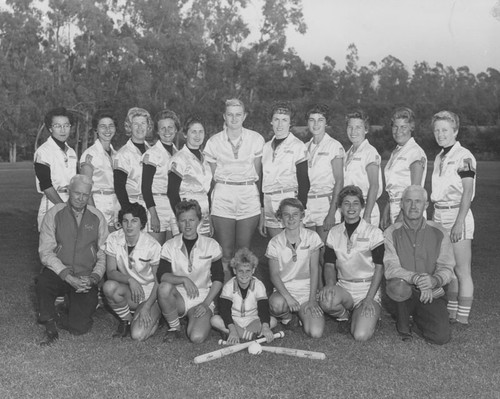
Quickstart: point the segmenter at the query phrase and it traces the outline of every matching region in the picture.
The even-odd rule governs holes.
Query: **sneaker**
[[[178,328],[180,329],[168,329],[163,339],[163,342],[168,343],[170,343],[180,339],[184,338],[184,332],[182,328]]]
[[[112,334],[112,338],[124,338],[130,335],[130,322],[128,321],[120,320],[116,331]]]
[[[350,317],[350,312],[348,310],[344,310],[344,312],[341,316],[337,317],[337,321],[340,322],[345,322],[349,321]]]
[[[46,339],[40,343],[40,346],[50,346],[52,345],[57,341],[59,337],[55,322],[52,320],[53,321],[48,321],[46,324]]]

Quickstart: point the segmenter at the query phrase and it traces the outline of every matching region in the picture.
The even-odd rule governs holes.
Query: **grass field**
[[[0,280],[0,343],[1,347],[0,398],[282,398],[500,398],[500,293],[500,208],[497,202],[500,196],[500,163],[484,162],[478,165],[478,187],[473,207],[476,223],[476,232],[473,247],[473,275],[476,289],[470,327],[460,330],[454,326],[452,342],[441,347],[428,344],[418,338],[409,343],[403,342],[397,337],[392,319],[385,312],[374,338],[366,343],[355,343],[350,335],[338,331],[338,324],[332,320],[327,320],[324,338],[317,340],[308,339],[300,332],[294,332],[272,345],[326,352],[327,360],[317,361],[263,353],[259,357],[243,352],[200,365],[192,363],[195,356],[217,349],[218,336],[215,332],[204,344],[194,345],[185,340],[169,345],[162,343],[163,329],[145,343],[110,339],[117,322],[112,315],[101,309],[97,312],[93,329],[87,336],[74,337],[62,330],[59,342],[53,347],[43,348],[38,345],[44,329],[36,324],[34,292],[34,279],[40,269],[37,251],[36,213],[39,197],[34,188],[34,177],[31,164],[0,164],[0,247],[2,276]],[[261,255],[265,243],[259,239],[256,244]]]

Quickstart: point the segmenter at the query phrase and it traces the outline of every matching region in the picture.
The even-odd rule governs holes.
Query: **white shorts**
[[[450,233],[458,215],[459,207],[451,209],[439,209],[435,208],[434,212],[433,221],[440,224]],[[472,240],[474,235],[475,225],[473,215],[470,209],[469,210],[464,221],[462,233],[462,239],[468,239]]]
[[[120,209],[119,203],[115,194],[102,194],[95,192],[93,196],[95,206],[104,216],[109,226],[114,226],[118,219],[118,212]]]
[[[55,204],[54,204],[47,198],[45,194],[42,197],[40,204],[37,219],[38,225],[38,229],[40,232],[40,228],[44,217],[48,210],[52,208]],[[63,202],[67,202],[68,198],[69,198],[69,194],[67,193],[58,192],[59,195]]]
[[[371,281],[363,282],[351,282],[343,280],[339,280],[336,285],[343,288],[350,294],[353,300],[355,309],[363,299],[365,299],[371,285]],[[381,303],[380,289],[375,293],[374,301],[380,305]]]
[[[375,203],[374,207],[373,207],[370,220],[370,224],[374,225],[374,226],[378,227],[380,223],[380,212],[379,207],[377,203]],[[341,214],[339,209],[337,209],[335,217],[337,221],[337,218],[341,218]],[[364,213],[365,209],[364,207],[361,213],[361,217],[363,217]]]
[[[152,282],[145,285],[141,285],[142,288],[144,292],[144,299],[140,302],[142,303],[148,300],[153,290],[155,283],[156,282]]]
[[[198,233],[204,235],[210,235],[210,222],[209,203],[207,194],[203,193],[190,193],[181,196],[181,200],[196,200],[199,204],[201,209],[202,215],[202,219],[197,229]]]
[[[285,287],[290,294],[301,306],[305,303],[309,301],[310,297],[310,279],[305,279],[303,280],[294,280],[284,283]]]
[[[194,298],[189,298],[186,291],[182,285],[177,285],[176,288],[179,293],[183,299],[185,307],[184,314],[178,316],[182,317],[186,316],[189,310],[193,308],[203,302],[207,296],[211,288],[199,289],[199,293],[198,297]],[[212,301],[209,307],[213,314],[214,308],[214,304]]]
[[[171,208],[170,201],[166,195],[153,195],[156,210],[158,217],[160,221],[160,232],[168,231],[172,231],[172,234],[175,235],[179,233],[177,225],[175,216]],[[151,217],[148,209],[148,215],[147,232],[152,232],[151,223]]]
[[[276,217],[276,213],[282,200],[288,198],[296,198],[297,194],[295,191],[291,191],[287,192],[274,194],[264,194],[264,208],[265,222],[265,226],[271,228],[282,228],[284,227],[280,221]]]
[[[260,215],[261,211],[259,193],[256,184],[242,185],[235,185],[231,184],[217,183],[212,193],[212,215],[215,216],[233,219],[240,220]]]
[[[328,195],[323,197],[316,198],[312,197],[307,199],[307,208],[305,211],[305,217],[303,222],[306,227],[323,226],[324,220],[329,212],[332,196]],[[336,212],[335,217],[335,222],[336,224],[340,223],[340,214]]]
[[[240,327],[244,329],[256,320],[260,321],[259,317],[256,315],[257,316],[246,317],[242,317],[234,316],[233,314],[232,318],[235,324]]]

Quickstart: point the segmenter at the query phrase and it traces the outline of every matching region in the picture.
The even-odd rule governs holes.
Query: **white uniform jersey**
[[[310,280],[310,263],[311,253],[323,247],[323,243],[319,235],[314,231],[301,227],[300,230],[300,242],[296,243],[296,249],[288,242],[284,230],[270,240],[266,252],[266,257],[278,261],[280,278],[284,284],[295,280]]]
[[[138,283],[142,285],[145,293],[145,299],[147,299],[154,286],[156,278],[153,267],[159,264],[160,258],[161,246],[156,240],[146,233],[141,231],[139,239],[131,253],[129,254],[124,232],[122,228],[114,232],[109,235],[104,246],[104,250],[106,254],[115,258],[117,264],[117,268],[122,274],[134,278]]]
[[[129,197],[141,197],[142,167],[141,160],[143,155],[130,139],[129,139],[123,147],[118,152],[114,161],[114,169],[122,171],[127,174],[126,190]],[[149,150],[149,145],[145,143],[146,150]]]
[[[179,192],[181,198],[191,198],[191,195],[196,194],[207,194],[210,189],[212,175],[210,167],[205,157],[202,157],[202,162],[191,152],[187,146],[185,146],[173,156],[171,160],[171,170],[183,179],[180,187]]]
[[[384,243],[384,236],[382,231],[378,228],[361,219],[359,224],[349,239],[344,222],[333,227],[328,234],[325,245],[334,250],[337,258],[336,265],[338,279],[347,281],[372,278],[375,270],[375,265],[372,258],[372,250]]]
[[[183,241],[182,234],[179,234],[165,243],[162,248],[161,253],[161,257],[171,263],[172,267],[172,275],[188,277],[195,285],[199,289],[207,289],[211,287],[211,267],[212,263],[222,258],[222,250],[220,246],[214,239],[201,235],[200,234],[188,257],[186,246]]]
[[[378,176],[379,187],[377,194],[377,199],[381,196],[383,189],[382,174],[380,169],[381,157],[375,148],[365,139],[360,145],[356,151],[352,147],[347,151],[344,167],[344,185],[356,185],[362,190],[365,201],[367,196],[369,188],[369,183],[367,171],[367,167],[371,164],[377,165],[379,169]]]
[[[117,153],[111,145],[111,156],[104,149],[100,141],[96,139],[96,142],[83,153],[80,159],[80,167],[87,165],[91,167],[93,171],[92,179],[93,183],[92,191],[96,191],[100,190],[108,192],[114,192],[113,173],[113,161]]]
[[[59,147],[52,137],[51,135],[36,151],[34,155],[34,162],[37,163],[48,166],[50,169],[52,185],[57,192],[67,192],[68,187],[71,179],[77,172],[77,157],[75,151],[65,143],[66,150],[64,151]],[[40,182],[36,179],[37,192],[44,194],[40,187]]]
[[[304,143],[297,138],[291,132],[277,148],[273,150],[273,145],[275,137],[264,145],[262,162],[263,176],[262,190],[265,194],[283,190],[298,190],[298,183],[296,173],[296,165],[308,159],[307,149]]]
[[[463,193],[462,179],[457,172],[468,171],[476,171],[476,160],[470,151],[461,146],[458,140],[449,152],[444,157],[442,150],[436,157],[434,164],[434,168],[432,176],[432,189],[431,200],[436,203],[442,206],[450,206],[460,204]],[[476,180],[474,177],[473,182],[473,190],[472,199],[474,198],[475,192],[475,186]]]
[[[170,170],[170,164],[172,157],[159,139],[155,144],[144,153],[141,162],[144,166],[144,164],[150,165],[156,168],[156,172],[154,176],[151,189],[153,194],[160,193],[166,193],[168,185],[168,174]],[[174,145],[173,149],[174,155],[177,150]]]
[[[401,197],[404,190],[411,185],[411,177],[410,166],[415,162],[419,162],[422,166],[424,171],[420,182],[419,183],[422,187],[424,186],[427,170],[427,158],[425,153],[421,147],[416,142],[412,136],[403,147],[398,145],[392,153],[384,171],[386,183],[386,190],[388,193],[391,200],[399,200]]]
[[[204,149],[204,153],[208,162],[217,164],[214,179],[217,181],[240,182],[246,182],[257,181],[259,178],[255,169],[254,163],[255,159],[261,157],[264,144],[264,138],[257,132],[243,128],[240,138],[236,143],[232,143],[229,139],[226,131],[224,130],[211,137],[207,142]]]
[[[232,302],[231,314],[233,318],[239,319],[240,318],[245,318],[258,319],[258,313],[257,302],[260,300],[267,299],[266,289],[263,283],[257,278],[253,277],[248,287],[248,290],[245,299],[242,298],[241,291],[235,276],[233,277],[223,287],[220,297],[228,300]]]
[[[307,144],[308,156],[308,172],[310,183],[309,195],[329,194],[333,192],[335,181],[331,164],[334,159],[343,159],[345,156],[345,152],[341,143],[331,137],[327,134],[325,134],[321,141],[317,144],[314,143],[312,138]]]

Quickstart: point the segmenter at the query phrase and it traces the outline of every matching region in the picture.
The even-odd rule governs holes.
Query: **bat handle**
[[[274,338],[281,338],[285,335],[283,331],[280,331],[274,334]],[[262,337],[251,342],[253,342],[262,343],[266,341],[266,338]],[[224,339],[219,339],[218,341],[218,345],[227,345],[227,341],[223,340]]]

